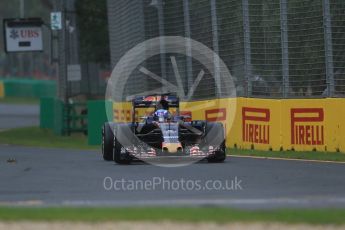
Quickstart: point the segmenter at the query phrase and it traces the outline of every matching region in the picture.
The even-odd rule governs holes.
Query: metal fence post
[[[287,0],[280,0],[280,15],[281,35],[281,39],[282,59],[282,65],[283,85],[283,97],[286,98],[289,96],[290,85],[289,82],[289,55],[288,46],[289,48],[288,41],[288,37],[287,6]]]
[[[57,80],[58,97],[59,99],[66,103],[67,101],[67,72],[66,51],[66,19],[65,4],[65,0],[59,1],[60,0],[55,0],[54,3],[54,8],[61,12],[62,18],[61,17],[62,23],[62,28],[58,33],[58,82]]]
[[[140,0],[139,2],[138,0],[139,8],[139,14],[138,14],[140,25],[139,24],[140,32],[143,37],[142,36],[142,41],[145,41],[146,39],[146,34],[145,25],[146,25],[144,9],[145,8],[144,1],[145,0]],[[147,89],[149,85],[147,81],[146,82],[144,78],[139,78],[140,80],[140,85],[143,87],[141,88],[145,90]],[[146,50],[149,47],[145,47]],[[146,64],[146,61],[145,62]]]
[[[213,49],[215,53],[219,55],[219,43],[218,26],[217,15],[216,0],[210,0],[211,10],[212,31],[213,39]],[[222,90],[219,88],[221,85],[220,81],[219,64],[219,59],[215,54],[214,57],[215,81],[216,86],[215,89],[215,93],[216,97],[221,97],[221,95],[220,95]]]
[[[333,54],[332,33],[331,22],[330,5],[329,0],[323,0],[323,16],[324,30],[325,50],[326,75],[327,86],[328,90],[328,96],[330,97],[334,96],[335,91],[334,72]]]
[[[67,40],[69,44],[69,49],[67,50],[69,58],[69,64],[78,64],[80,63],[79,54],[79,32],[77,26],[77,17],[76,13],[75,4],[76,0],[68,0],[66,3],[66,10],[67,8],[66,17],[66,27],[67,35],[68,39]],[[67,26],[67,22],[68,20],[69,24]]]
[[[243,20],[244,40],[244,57],[245,61],[244,66],[244,70],[246,89],[246,94],[247,98],[252,96],[252,87],[251,78],[252,72],[251,55],[250,34],[250,28],[249,11],[249,7],[248,0],[242,0],[243,16]]]
[[[165,21],[164,17],[163,0],[159,0],[157,1],[158,19],[159,30],[160,42],[160,54],[161,74],[163,79],[167,80],[166,61],[165,41],[163,37],[164,35],[165,37],[165,28],[164,21]],[[162,88],[164,89],[165,92],[165,86],[163,84]]]
[[[193,83],[193,76],[192,63],[192,59],[191,42],[189,41],[186,42],[187,60],[187,86],[189,90],[192,87]],[[185,37],[190,38],[191,38],[190,18],[190,11],[189,4],[189,0],[183,0],[184,16],[184,17]]]

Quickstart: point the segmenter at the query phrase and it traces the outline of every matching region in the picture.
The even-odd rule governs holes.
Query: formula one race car
[[[186,121],[192,119],[188,116],[181,116],[179,113],[179,100],[176,96],[168,95],[153,95],[149,96],[138,96],[133,99],[132,104],[132,122],[128,123],[120,123],[108,122],[104,124],[102,131],[102,149],[103,159],[107,161],[114,161],[119,164],[128,164],[133,160],[172,159],[178,160],[187,159],[199,160],[206,159],[210,162],[223,162],[226,157],[225,134],[223,124],[219,122],[210,122],[203,120]],[[141,121],[137,121],[138,110],[146,111],[151,108],[152,111],[146,116],[140,117]]]

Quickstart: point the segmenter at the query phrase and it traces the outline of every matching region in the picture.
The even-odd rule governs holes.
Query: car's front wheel
[[[226,156],[225,133],[223,124],[219,122],[209,122],[206,124],[205,131],[205,137],[206,145],[210,145],[215,147],[217,146],[219,147],[215,150],[214,154],[207,158],[208,162],[213,163],[220,163],[225,161],[226,157]]]
[[[225,139],[221,145],[220,145],[218,150],[216,150],[214,155],[213,155],[207,159],[209,163],[221,163],[225,161],[226,157],[226,152]]]
[[[113,159],[113,142],[114,138],[113,129],[113,125],[110,123],[108,122],[104,124],[102,128],[102,151],[103,159],[106,161],[112,161]]]
[[[129,156],[128,155],[125,150],[119,142],[115,136],[114,141],[113,158],[115,162],[115,163],[120,164],[130,164],[131,162],[131,160]]]
[[[113,157],[114,161],[118,164],[130,164],[132,160],[132,159],[128,153],[127,154],[126,150],[120,142],[118,137],[126,138],[124,137],[127,135],[125,135],[130,129],[124,126],[117,126],[114,132],[115,132],[115,135],[113,143]]]

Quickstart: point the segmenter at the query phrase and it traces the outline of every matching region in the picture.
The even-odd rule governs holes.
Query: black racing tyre
[[[121,143],[126,143],[126,142],[131,140],[130,127],[129,127],[125,125],[118,125],[117,127],[116,125],[115,132],[114,130],[115,136],[113,142],[113,160],[118,164],[130,164],[132,160],[128,153],[126,153]],[[119,139],[120,137],[121,141]]]
[[[219,149],[221,150],[217,151],[216,151],[214,156],[210,157],[207,159],[209,163],[221,163],[225,161],[226,157],[226,151],[225,140],[224,140]]]
[[[206,144],[211,145],[217,145],[219,150],[215,151],[215,154],[207,158],[208,162],[213,163],[220,163],[225,161],[226,157],[226,151],[225,138],[224,127],[222,123],[218,122],[209,122],[206,124],[205,131],[205,138]]]
[[[113,161],[113,151],[114,135],[113,130],[114,126],[113,123],[110,123],[108,122],[104,124],[102,128],[102,151],[103,159],[106,161]]]

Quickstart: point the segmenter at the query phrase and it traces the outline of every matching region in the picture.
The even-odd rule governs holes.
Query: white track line
[[[329,197],[309,198],[298,198],[284,197],[282,198],[252,198],[244,199],[246,198],[238,199],[182,199],[160,200],[139,200],[134,201],[130,200],[116,201],[111,201],[101,200],[95,201],[81,200],[69,201],[67,200],[62,202],[62,206],[95,206],[99,205],[110,206],[151,206],[149,205],[158,206],[177,206],[194,205],[198,206],[203,205],[229,206],[236,205],[255,205],[253,206],[262,205],[295,205],[300,206],[307,205],[307,207],[310,205],[335,205],[333,204],[341,205],[345,205],[345,197],[341,197],[333,198]]]

